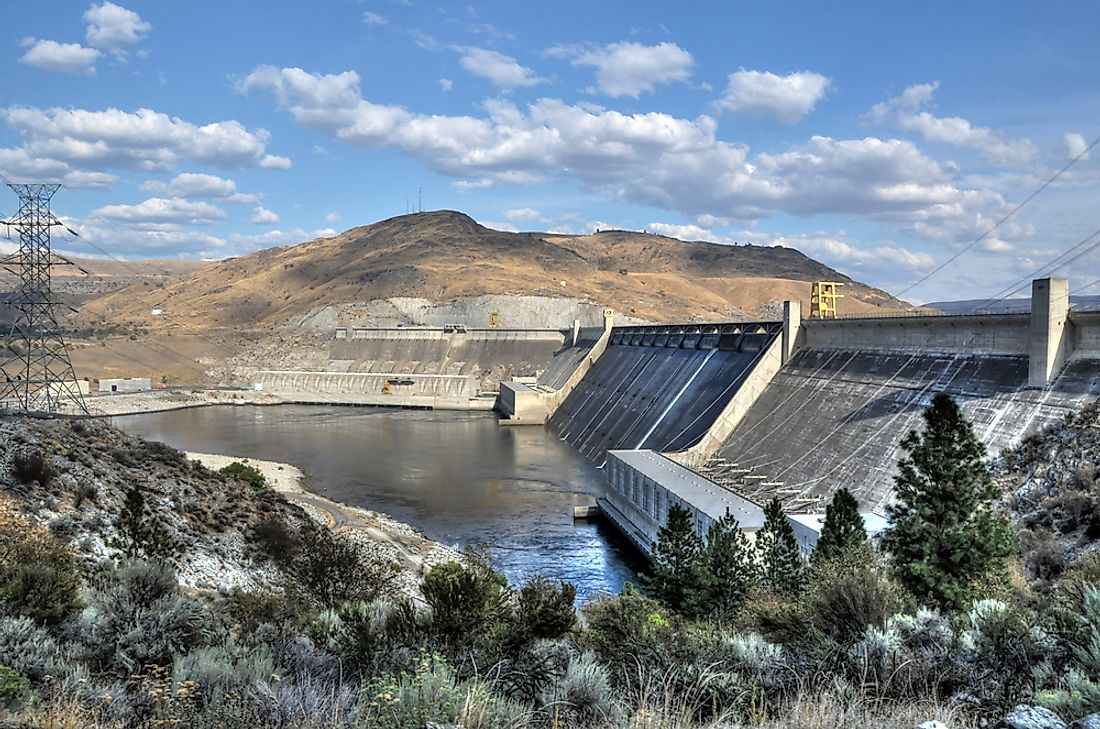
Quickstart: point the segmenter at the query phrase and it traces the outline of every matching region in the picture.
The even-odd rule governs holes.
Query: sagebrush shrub
[[[60,657],[58,645],[48,632],[28,617],[0,617],[0,664],[1,664],[34,681],[39,681],[49,673]]]
[[[613,700],[610,676],[605,666],[598,662],[594,654],[586,652],[573,657],[563,676],[552,684],[543,694],[541,703],[548,708],[548,712],[560,718],[564,726],[589,727],[610,725],[618,721],[619,711]]]
[[[134,673],[146,665],[171,666],[173,657],[205,644],[213,635],[213,625],[207,608],[199,600],[179,594],[175,574],[169,567],[141,562],[133,562],[107,573],[95,587],[77,625],[77,637],[83,645],[87,657],[97,668],[124,676]]]

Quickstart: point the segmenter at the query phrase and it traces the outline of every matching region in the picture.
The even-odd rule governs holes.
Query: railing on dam
[[[637,346],[682,349],[720,349],[726,351],[745,351],[746,347],[760,348],[782,330],[782,322],[738,322],[732,323],[642,325],[619,326],[613,328],[610,343],[614,346]]]

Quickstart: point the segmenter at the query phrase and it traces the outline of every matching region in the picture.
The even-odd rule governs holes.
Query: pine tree
[[[762,571],[762,585],[777,594],[792,596],[797,593],[801,585],[803,565],[791,525],[788,521],[777,498],[773,498],[764,509],[765,523],[756,536],[756,548]]]
[[[1005,560],[1013,551],[1014,545],[1007,519],[993,510],[997,492],[985,462],[986,452],[952,397],[938,393],[923,414],[925,425],[923,433],[910,432],[901,445],[907,454],[899,463],[899,473],[895,478],[895,502],[886,509],[892,526],[882,535],[883,548],[890,553],[897,578],[918,598],[937,607],[958,610],[968,606],[977,580],[1003,573]]]
[[[811,561],[815,564],[851,553],[858,547],[866,543],[867,535],[856,499],[846,488],[841,488],[835,493],[831,502],[826,508],[823,527],[816,546],[811,556]]]
[[[658,541],[654,544],[650,573],[643,576],[643,582],[657,600],[674,610],[683,614],[693,614],[698,610],[702,594],[702,588],[699,562],[704,543],[693,527],[690,511],[675,503],[669,506],[666,523],[658,532]]]
[[[122,509],[113,524],[116,533],[114,537],[108,540],[107,545],[118,551],[127,559],[145,558],[154,561],[170,561],[178,554],[178,545],[154,514],[146,514],[145,497],[140,488],[135,486],[127,490]]]
[[[704,596],[701,607],[704,612],[720,619],[729,619],[735,615],[759,580],[760,569],[748,538],[741,529],[737,520],[727,510],[726,514],[708,529],[706,544],[700,558]]]

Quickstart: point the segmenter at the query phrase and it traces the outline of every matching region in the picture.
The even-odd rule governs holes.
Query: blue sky
[[[909,288],[988,229],[1100,135],[1100,88],[1093,76],[1100,63],[1100,4],[1090,2],[758,3],[427,2],[423,0],[244,3],[191,0],[187,2],[28,2],[6,8],[0,64],[0,172],[12,180],[61,180],[54,208],[88,241],[121,257],[223,257],[299,241],[403,213],[423,195],[424,209],[460,209],[493,228],[584,233],[602,227],[645,229],[689,239],[792,246],[851,275],[916,301],[993,296],[1078,244],[1100,227],[1100,147],[946,269]],[[1056,272],[1078,289],[1100,277],[1100,247]],[[59,248],[96,253],[81,241],[60,240]],[[0,214],[15,208],[14,194],[0,195]]]

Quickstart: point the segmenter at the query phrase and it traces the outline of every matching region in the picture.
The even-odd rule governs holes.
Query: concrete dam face
[[[778,335],[777,325],[767,325],[727,325],[708,331],[662,331],[658,328],[627,327],[614,329],[607,348],[550,419],[549,426],[590,460],[602,465],[609,449],[651,449],[659,451],[679,451],[696,444],[709,429]]]
[[[1047,389],[1028,389],[1029,358],[1021,355],[935,354],[865,350],[812,348],[800,351],[777,375],[711,460],[697,465],[702,473],[760,501],[777,493],[787,496],[797,507],[819,511],[840,485],[850,489],[866,510],[879,511],[890,498],[902,439],[912,430],[922,428],[921,414],[935,393],[946,392],[955,398],[992,456],[1027,433],[1061,419],[1065,414],[1100,394],[1100,361],[1085,358],[1072,360]],[[764,488],[743,479],[746,471],[766,478]]]

